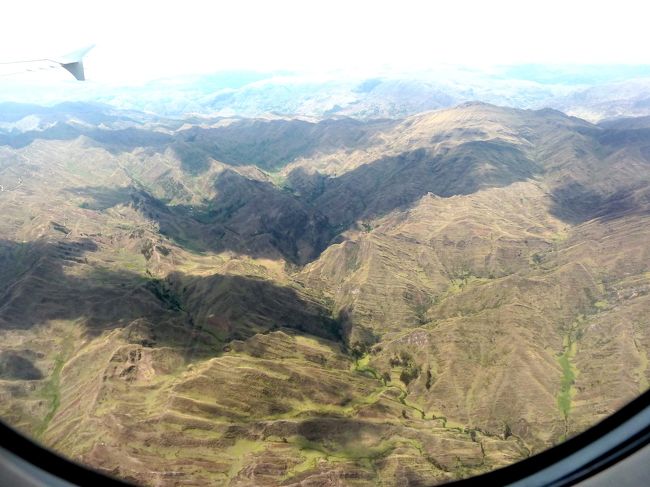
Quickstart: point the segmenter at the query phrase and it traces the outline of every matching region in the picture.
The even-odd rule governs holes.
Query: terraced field
[[[647,130],[636,125],[598,126],[551,110],[527,111],[468,103],[457,108],[414,116],[402,121],[336,122],[207,120],[194,126],[156,119],[106,121],[102,128],[69,120],[49,129],[3,134],[0,161],[0,417],[51,447],[100,470],[146,485],[428,485],[501,467],[554,445],[607,416],[648,387],[650,256],[650,165]]]

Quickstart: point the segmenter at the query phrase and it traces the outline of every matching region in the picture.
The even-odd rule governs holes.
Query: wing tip
[[[78,62],[68,63],[61,63],[61,66],[68,71],[79,81],[85,81],[85,76],[83,62],[79,60]]]

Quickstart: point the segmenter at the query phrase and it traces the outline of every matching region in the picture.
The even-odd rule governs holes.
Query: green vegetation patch
[[[411,382],[419,377],[421,371],[420,366],[416,364],[414,359],[411,354],[403,350],[399,354],[392,357],[389,361],[390,367],[401,367],[402,369],[400,373],[400,380],[407,386]]]
[[[72,350],[72,337],[68,334],[64,336],[60,352],[55,356],[52,372],[49,377],[44,383],[43,387],[40,391],[40,396],[49,402],[49,408],[47,413],[38,427],[35,432],[35,436],[39,439],[43,435],[57,411],[60,405],[60,380],[61,372]]]
[[[562,355],[557,359],[562,369],[561,386],[557,401],[558,401],[558,406],[564,418],[568,418],[572,402],[572,397],[575,392],[573,388],[576,376],[576,371],[572,361],[576,351],[576,344],[572,343],[569,347],[567,347]]]

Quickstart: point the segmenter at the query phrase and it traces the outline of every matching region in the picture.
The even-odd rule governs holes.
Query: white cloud
[[[0,59],[59,54],[95,42],[96,48],[87,56],[86,69],[89,78],[101,81],[136,81],[171,75],[234,69],[272,70],[286,69],[313,72],[337,70],[375,71],[381,68],[400,70],[430,69],[441,63],[481,66],[517,63],[649,63],[647,47],[647,8],[640,2],[625,0],[614,2],[580,1],[419,1],[409,0],[389,1],[331,0],[327,1],[251,0],[221,1],[176,0],[171,2],[138,0],[88,1],[47,1],[21,0],[4,5],[0,28]]]

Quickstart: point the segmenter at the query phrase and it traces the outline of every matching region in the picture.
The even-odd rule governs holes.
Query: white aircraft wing
[[[85,76],[83,62],[83,58],[95,45],[89,46],[56,58],[47,58],[28,60],[22,60],[6,62],[0,62],[0,75],[8,76],[11,75],[44,70],[48,69],[63,68],[70,72],[76,79],[81,81],[85,80]]]

